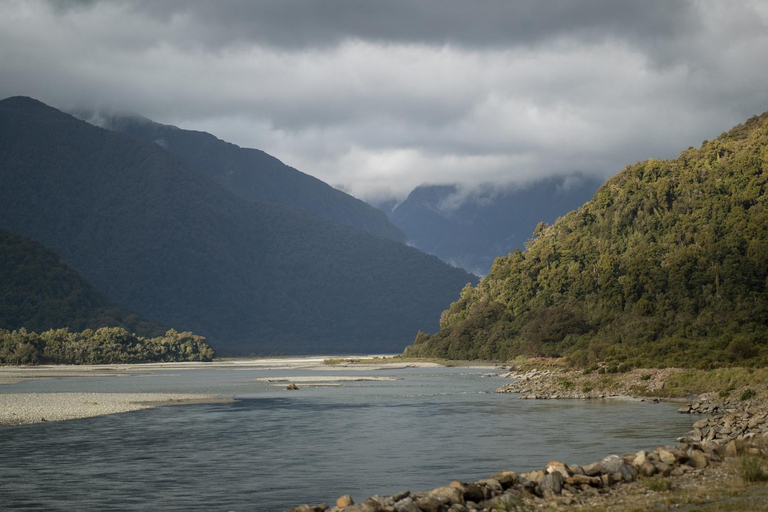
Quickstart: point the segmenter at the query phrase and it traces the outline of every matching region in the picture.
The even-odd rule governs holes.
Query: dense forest
[[[390,220],[405,233],[409,240],[419,249],[478,275],[487,275],[496,257],[523,248],[535,226],[542,221],[551,222],[590,199],[603,181],[585,176],[568,176],[543,179],[534,183],[517,186],[482,185],[468,192],[453,185],[423,185],[413,190],[405,201],[388,213]]]
[[[29,98],[16,97],[0,101],[0,227],[36,240],[57,252],[65,263],[117,304],[171,327],[204,335],[220,354],[383,352],[401,351],[417,330],[436,330],[440,313],[474,276],[403,244],[334,222],[314,213],[286,205],[248,201],[229,192],[158,145],[121,133],[98,128]]]
[[[11,331],[0,329],[0,364],[24,365],[45,364],[100,364],[187,361],[211,361],[215,355],[213,349],[205,342],[205,338],[186,332],[179,333],[170,329],[164,336],[146,338],[132,334],[122,328],[103,327],[96,330],[88,329],[81,332],[71,332],[65,328],[46,331],[41,333],[29,332],[24,328]]]
[[[311,211],[331,220],[360,229],[375,235],[405,243],[405,235],[390,223],[383,212],[364,202],[331,186],[320,180],[286,165],[276,158],[258,149],[243,148],[219,139],[213,135],[205,132],[181,129],[174,126],[160,124],[139,116],[111,115],[102,114],[96,117],[104,127],[156,143],[171,153],[179,157],[191,167],[212,179],[229,191],[249,201],[268,202],[293,206]],[[83,114],[86,119],[94,116]]]
[[[163,334],[167,329],[115,306],[110,300],[84,280],[74,269],[61,263],[57,254],[32,240],[0,229],[0,328],[13,330],[23,328],[38,332],[65,327],[75,330],[94,329],[105,326],[122,327],[145,336],[157,336]]]
[[[463,358],[508,359],[519,355],[566,356],[575,364],[588,365],[607,360],[626,367],[645,365],[713,366],[727,364],[768,365],[768,208],[766,189],[768,178],[768,112],[694,148],[683,151],[677,159],[646,161],[631,165],[609,180],[588,203],[550,225],[539,224],[527,249],[496,260],[490,274],[476,287],[465,287],[459,298],[441,317],[441,329],[434,336],[421,332],[405,354]]]

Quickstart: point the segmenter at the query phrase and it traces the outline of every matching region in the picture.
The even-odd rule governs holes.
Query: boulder
[[[646,460],[639,469],[640,474],[646,477],[649,477],[655,474],[657,471],[655,464],[648,460]]]
[[[643,466],[647,460],[648,453],[644,450],[640,450],[635,456],[631,464],[636,468],[639,469]]]
[[[552,472],[544,475],[539,482],[539,490],[543,493],[549,490],[557,494],[561,492],[564,481],[563,476],[558,472]]]
[[[339,508],[343,508],[348,507],[354,504],[354,501],[350,495],[347,494],[340,497],[336,500],[336,506]]]
[[[440,487],[432,490],[426,495],[429,497],[437,500],[444,504],[460,503],[464,502],[463,494],[460,489],[450,486],[445,487]]]
[[[621,468],[624,464],[622,459],[616,455],[609,455],[600,462],[599,465],[604,473],[612,473],[619,472]]]
[[[569,471],[567,465],[561,462],[557,461],[552,461],[547,464],[546,468],[546,472],[551,474],[556,472],[560,474],[564,479],[570,477],[573,473]]]
[[[465,483],[458,481],[452,481],[450,487],[458,490],[462,495],[464,502],[468,501],[479,502],[485,500],[485,495],[481,486],[474,483]]]
[[[490,490],[494,495],[501,494],[504,490],[500,482],[492,478],[488,478],[486,479],[480,480],[476,482],[478,485],[483,486]]]
[[[437,499],[427,496],[419,498],[415,501],[415,505],[423,512],[440,512],[446,508],[443,502]]]
[[[668,465],[672,465],[676,462],[676,458],[674,454],[668,450],[662,448],[658,448],[657,451],[660,461]]]
[[[509,488],[518,483],[518,477],[516,473],[510,471],[508,472],[501,472],[494,475],[491,478],[498,481],[502,486],[505,490]]]
[[[406,497],[396,502],[394,507],[397,512],[422,512],[420,508],[416,505],[411,497]]]
[[[689,457],[688,464],[695,468],[700,469],[706,468],[708,464],[707,458],[703,452],[698,450],[692,450]]]
[[[298,387],[295,383],[291,383],[286,386],[287,391],[288,390],[296,390],[300,389]]]

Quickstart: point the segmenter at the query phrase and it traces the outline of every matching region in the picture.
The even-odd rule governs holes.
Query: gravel
[[[0,426],[19,425],[85,418],[152,408],[167,405],[178,405],[196,403],[208,403],[222,401],[210,395],[198,394],[121,393],[0,393]]]

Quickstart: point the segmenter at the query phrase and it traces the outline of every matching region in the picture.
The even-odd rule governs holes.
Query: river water
[[[97,377],[42,380],[0,387],[0,392],[200,392],[238,398],[235,402],[168,407],[73,421],[0,428],[0,510],[121,510],[280,511],[305,503],[334,502],[339,495],[350,493],[357,501],[374,494],[390,494],[406,489],[417,491],[445,485],[454,479],[477,480],[503,470],[524,471],[539,468],[551,460],[587,464],[612,453],[621,454],[671,443],[690,428],[690,417],[676,414],[676,405],[613,401],[544,401],[518,400],[516,395],[492,393],[507,380],[488,375],[489,369],[445,368],[415,368],[361,371],[288,367],[236,367],[181,370],[156,370],[117,377]],[[391,380],[341,382],[334,386],[309,386],[299,378],[331,378],[340,376]],[[299,391],[289,391],[263,378],[299,380]]]

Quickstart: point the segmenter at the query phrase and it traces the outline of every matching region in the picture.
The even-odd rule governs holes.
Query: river
[[[551,460],[587,464],[612,453],[622,454],[671,443],[690,428],[690,417],[676,414],[676,405],[621,401],[534,401],[492,392],[506,382],[485,368],[414,368],[358,370],[308,367],[293,364],[126,372],[125,376],[50,379],[0,386],[0,392],[172,392],[209,393],[238,399],[233,402],[166,407],[80,420],[0,428],[0,510],[120,510],[281,511],[303,503],[334,502],[339,495],[350,493],[357,501],[373,494],[391,494],[405,489],[428,490],[456,479],[477,480],[503,470],[524,471],[541,467]],[[298,382],[300,390],[286,391],[284,382],[267,382],[266,378]],[[337,377],[373,378],[377,380],[332,382]]]

